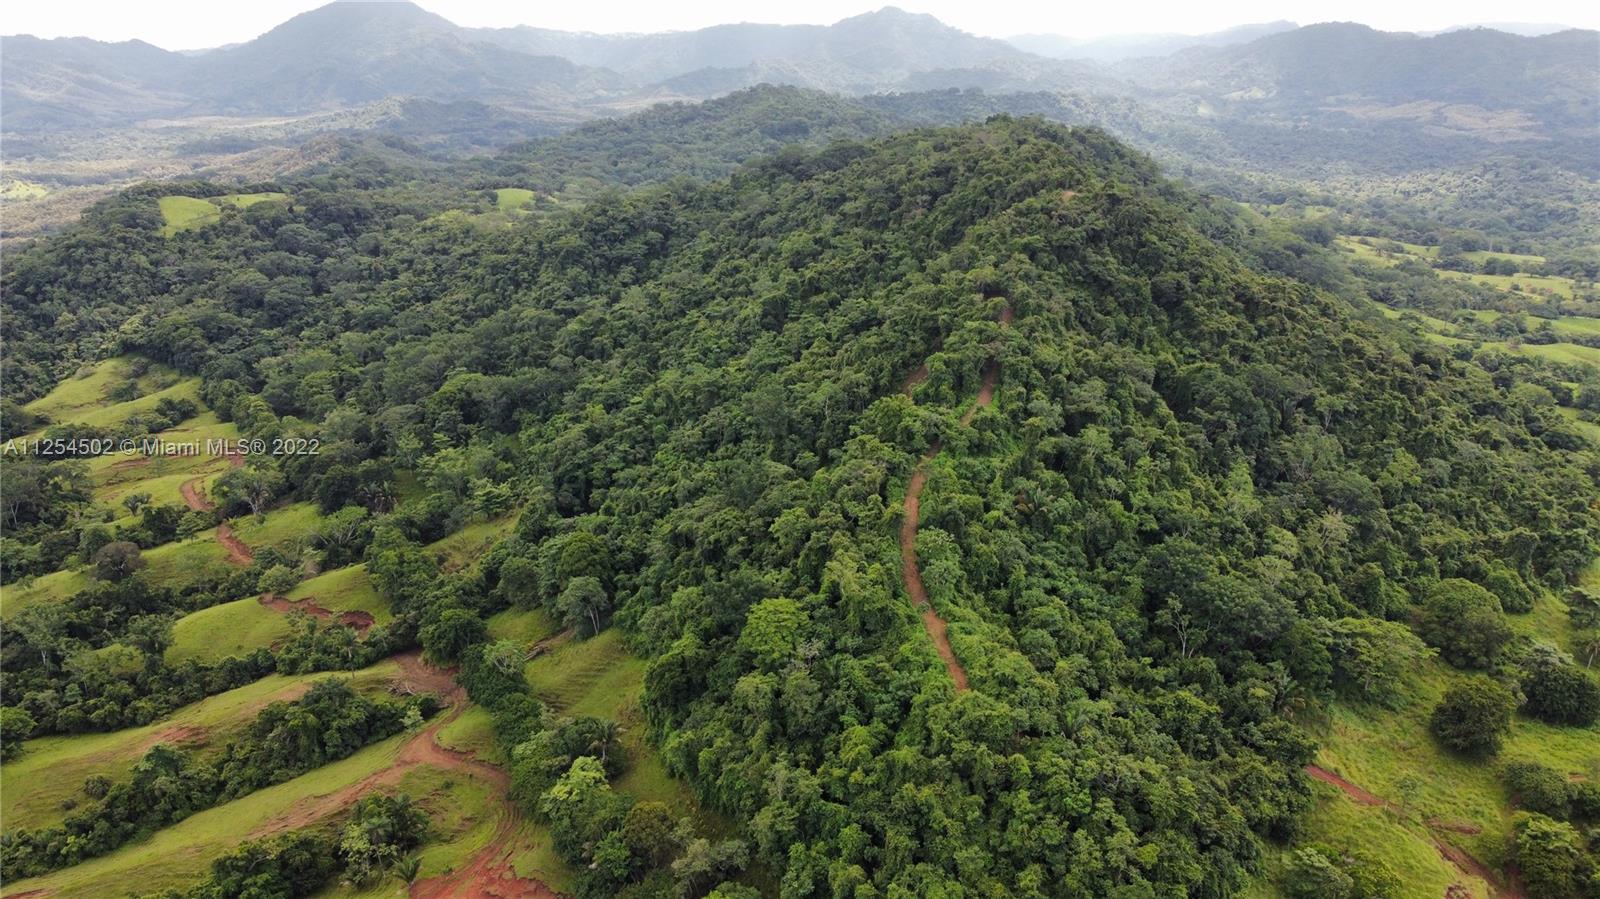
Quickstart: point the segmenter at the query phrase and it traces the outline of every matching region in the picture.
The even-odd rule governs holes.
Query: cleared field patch
[[[288,600],[296,602],[311,600],[321,607],[335,613],[362,612],[372,616],[373,624],[385,624],[393,619],[389,605],[373,588],[363,563],[325,572],[302,582],[285,595]]]
[[[321,524],[322,517],[312,502],[297,502],[271,510],[260,520],[248,515],[239,517],[231,522],[232,529],[239,538],[254,548],[286,546],[309,535]]]
[[[1565,343],[1549,344],[1535,344],[1523,343],[1518,346],[1515,351],[1524,353],[1557,362],[1583,364],[1600,368],[1600,348]]]
[[[248,685],[190,704],[151,724],[113,732],[43,737],[27,741],[20,756],[0,767],[0,811],[8,828],[32,828],[57,822],[67,814],[63,801],[84,799],[81,789],[84,779],[97,773],[118,781],[126,776],[128,767],[158,742],[189,747],[220,747],[270,702],[298,699],[314,680],[331,676],[322,674],[287,677],[273,674]],[[399,665],[389,660],[349,675],[352,687],[363,692],[382,690],[399,675]]]
[[[176,371],[166,366],[149,362],[133,356],[120,356],[98,362],[61,381],[50,392],[26,404],[24,409],[46,417],[51,424],[85,422],[84,417],[109,407],[126,406],[185,381]],[[153,407],[158,397],[154,397],[145,405],[126,409],[126,413],[114,420],[119,421],[136,411]],[[131,395],[128,400],[113,399],[119,391],[128,391]]]
[[[172,642],[163,656],[170,665],[192,660],[204,663],[214,663],[229,657],[246,655],[259,648],[267,648],[288,638],[294,630],[293,617],[263,606],[257,598],[252,596],[200,610],[180,618],[174,625]]]
[[[246,208],[259,202],[288,199],[286,194],[271,192],[265,193],[233,194],[210,198],[197,198],[185,196],[170,196],[158,198],[158,204],[164,220],[163,236],[171,237],[182,231],[197,228],[220,221],[223,207]]]
[[[1497,772],[1501,763],[1520,759],[1533,760],[1573,775],[1596,776],[1600,760],[1600,730],[1552,727],[1519,715],[1498,757],[1491,763],[1459,757],[1440,749],[1427,729],[1429,715],[1449,684],[1464,676],[1435,661],[1428,664],[1399,711],[1335,703],[1326,721],[1313,724],[1311,730],[1322,746],[1316,762],[1398,807],[1400,817],[1413,824],[1434,820],[1456,822],[1481,829],[1477,834],[1450,833],[1450,842],[1478,858],[1492,862],[1501,858],[1512,820],[1511,800]],[[1517,625],[1530,628],[1545,623],[1537,619]]]
[[[1578,431],[1595,443],[1600,444],[1600,424],[1584,420],[1579,417],[1579,410],[1571,408],[1560,408],[1560,413],[1570,421]]]
[[[526,647],[554,634],[558,629],[557,625],[544,611],[536,609],[530,610],[508,609],[489,617],[487,624],[490,636],[496,640],[511,640]]]
[[[1425,825],[1404,820],[1391,809],[1359,805],[1330,785],[1314,783],[1315,804],[1303,821],[1304,833],[1296,845],[1322,843],[1338,849],[1359,848],[1389,866],[1403,883],[1397,899],[1435,899],[1449,894],[1454,899],[1459,895],[1445,893],[1452,884],[1462,885],[1473,899],[1490,899],[1494,895],[1486,882],[1457,869],[1441,855]],[[1266,870],[1243,895],[1260,899],[1285,896],[1278,885],[1290,851],[1267,843],[1266,847]]]
[[[533,201],[536,195],[534,191],[523,188],[498,188],[496,192],[496,207],[500,212],[512,213],[524,211]]]
[[[459,570],[478,558],[511,530],[516,520],[516,514],[509,514],[492,520],[471,524],[446,537],[427,545],[426,549],[430,551],[447,571]]]
[[[646,662],[628,651],[617,628],[611,628],[588,640],[571,640],[530,661],[524,671],[536,696],[558,715],[576,717],[588,716],[618,722],[632,764],[613,786],[641,800],[662,801],[677,809],[691,810],[699,827],[708,833],[725,832],[727,824],[699,809],[689,785],[670,776],[658,754],[646,739],[646,728],[640,704]]]
[[[30,606],[43,602],[61,601],[90,586],[93,582],[86,570],[72,569],[59,571],[7,585],[0,586],[0,616],[9,618]]]
[[[1470,261],[1481,264],[1487,260],[1494,259],[1511,262],[1521,266],[1532,266],[1543,265],[1546,261],[1546,257],[1540,255],[1505,252],[1501,251],[1480,250],[1463,252],[1459,255]]]
[[[1571,279],[1565,277],[1521,274],[1513,275],[1495,275],[1461,272],[1445,269],[1436,269],[1440,277],[1452,280],[1468,281],[1503,291],[1535,295],[1543,292],[1569,299],[1574,296],[1575,284]]]
[[[196,455],[173,454],[153,455],[110,455],[95,457],[88,462],[91,477],[96,485],[95,496],[98,501],[114,505],[127,495],[147,492],[156,504],[183,505],[180,484],[197,477],[220,474],[228,469],[226,457],[205,452],[207,441],[236,440],[240,435],[234,423],[220,421],[213,412],[206,411],[178,426],[151,436],[165,443],[200,446]]]
[[[402,733],[360,750],[349,757],[287,781],[202,812],[111,853],[47,875],[7,883],[1,896],[10,897],[41,889],[65,896],[122,896],[134,885],[143,893],[188,886],[205,877],[213,861],[310,797],[328,795],[393,766],[400,748],[411,735]]]

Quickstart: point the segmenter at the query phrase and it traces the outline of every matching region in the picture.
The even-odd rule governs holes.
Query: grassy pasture
[[[233,194],[210,198],[198,198],[183,196],[169,196],[159,198],[158,205],[164,220],[163,236],[171,237],[182,231],[202,227],[221,220],[223,207],[246,208],[260,202],[288,199],[286,194],[273,192]]]
[[[467,525],[454,533],[425,546],[446,570],[453,571],[461,569],[487,551],[515,525],[516,515],[512,513],[492,520]]]
[[[532,203],[536,196],[534,191],[523,188],[498,188],[496,192],[496,207],[498,211],[508,213],[522,212]]]
[[[44,416],[50,424],[80,424],[111,428],[136,413],[151,410],[162,397],[183,398],[198,401],[198,378],[184,378],[167,366],[145,362],[142,373],[138,373],[141,361],[130,355],[100,361],[59,382],[50,392],[24,405],[24,409]],[[112,398],[115,392],[131,384],[132,399],[119,401]]]
[[[141,893],[188,886],[203,878],[214,860],[254,835],[309,797],[329,794],[392,766],[402,744],[411,735],[403,733],[364,748],[349,757],[195,815],[108,854],[50,874],[7,883],[1,896],[8,897],[44,889],[61,896],[121,896],[134,884]]]
[[[628,652],[616,627],[587,640],[572,640],[528,662],[524,672],[536,696],[559,715],[575,717],[588,716],[619,722],[632,765],[613,786],[641,800],[660,800],[675,808],[695,810],[696,821],[705,829],[721,831],[726,825],[698,809],[688,785],[671,777],[656,752],[646,741],[645,725],[639,705],[646,662]]]
[[[273,674],[258,681],[186,706],[151,724],[113,732],[41,737],[26,742],[22,755],[0,767],[0,811],[8,828],[31,828],[58,822],[66,813],[60,806],[65,799],[84,799],[80,789],[85,778],[98,773],[119,780],[147,749],[161,742],[193,748],[220,747],[268,703],[298,698],[314,680],[338,675],[320,674],[288,677]],[[384,689],[399,672],[397,664],[387,661],[348,675],[353,687],[366,693]]]
[[[393,619],[388,603],[376,592],[370,581],[364,564],[357,564],[324,572],[302,582],[285,596],[294,601],[312,599],[318,605],[333,612],[363,611],[372,615],[376,624],[384,624]]]
[[[558,625],[542,610],[529,610],[507,609],[488,618],[488,627],[491,638],[497,640],[511,640],[523,646],[528,646],[557,632]]]

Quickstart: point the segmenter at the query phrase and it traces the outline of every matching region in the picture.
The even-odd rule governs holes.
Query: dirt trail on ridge
[[[932,607],[921,575],[915,548],[920,519],[920,497],[926,485],[928,465],[942,449],[942,443],[936,440],[918,463],[909,480],[903,502],[903,513],[899,542],[902,565],[902,580],[906,591],[958,692],[970,689],[967,674],[954,653],[949,641],[947,624]],[[992,358],[985,366],[979,391],[974,403],[960,418],[961,426],[967,426],[979,410],[991,404],[998,381],[999,361]],[[907,379],[902,391],[909,395],[916,386],[927,379],[929,370],[925,361]],[[1000,313],[999,322],[1009,326],[1015,315],[1008,303]]]

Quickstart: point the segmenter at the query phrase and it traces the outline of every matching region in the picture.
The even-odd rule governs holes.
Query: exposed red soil
[[[374,617],[366,611],[351,611],[336,613],[319,605],[312,596],[298,600],[290,600],[280,595],[268,593],[262,593],[257,600],[262,606],[283,613],[301,612],[319,619],[332,619],[343,625],[350,626],[362,635],[374,624]]]
[[[216,527],[216,539],[227,549],[227,556],[230,563],[242,566],[247,566],[254,562],[253,550],[233,533],[228,523],[222,522]]]
[[[371,613],[361,610],[354,610],[339,613],[336,618],[337,623],[353,628],[360,635],[365,635],[366,631],[374,625],[375,619]]]
[[[204,477],[199,477],[183,482],[180,486],[180,493],[185,503],[192,511],[213,511],[215,507],[200,491],[199,485]]]
[[[1388,806],[1387,802],[1340,776],[1317,765],[1307,765],[1304,770],[1313,779],[1330,784],[1340,789],[1348,797],[1359,804],[1369,806]]]
[[[235,535],[227,523],[218,523],[216,530],[216,539],[226,549],[228,562],[241,566],[249,566],[254,560],[253,550]],[[207,512],[213,511],[216,507],[202,493],[199,486],[204,476],[183,482],[180,486],[180,493],[185,503],[191,510]],[[237,457],[229,456],[230,462]]]
[[[514,849],[514,837],[521,820],[520,810],[508,799],[509,776],[503,768],[484,762],[470,753],[447,748],[437,742],[437,733],[466,708],[466,696],[449,671],[426,664],[415,651],[396,656],[402,672],[401,686],[405,691],[438,693],[450,708],[405,741],[389,767],[331,793],[306,798],[252,834],[252,839],[306,827],[348,808],[370,790],[396,784],[412,769],[422,765],[470,773],[488,781],[499,804],[497,828],[482,849],[458,870],[413,883],[408,894],[413,899],[560,899],[560,894],[536,879],[517,877],[508,858]]]
[[[1433,842],[1439,854],[1462,872],[1483,879],[1498,899],[1527,899],[1513,876],[1509,884],[1503,884],[1489,867],[1466,851],[1435,836]],[[1394,808],[1391,804],[1340,776],[1317,765],[1307,765],[1304,770],[1311,778],[1336,786],[1350,799],[1365,806]],[[1433,829],[1465,834],[1477,834],[1482,830],[1475,825],[1430,819],[1425,823]],[[1446,899],[1460,899],[1471,894],[1462,884],[1452,884],[1445,892]]]
[[[969,690],[968,676],[954,653],[949,641],[947,624],[932,607],[920,571],[915,546],[920,519],[920,497],[927,480],[926,467],[942,449],[942,444],[936,440],[919,462],[908,482],[903,504],[903,512],[899,543],[902,560],[902,579],[905,589],[958,692]],[[991,404],[998,380],[999,372],[998,360],[992,360],[986,365],[976,401],[959,419],[963,426],[969,424],[978,410]],[[908,394],[928,376],[928,365],[924,363],[908,376],[903,391]],[[1008,303],[1001,311],[998,321],[1009,326],[1015,314]]]

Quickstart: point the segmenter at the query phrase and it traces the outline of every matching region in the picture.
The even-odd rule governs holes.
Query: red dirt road
[[[216,527],[216,539],[225,548],[229,563],[241,566],[248,566],[254,561],[253,550],[235,535],[227,523],[223,522]],[[203,476],[183,482],[180,486],[180,493],[185,503],[191,510],[208,512],[214,510],[215,506],[202,493],[199,486]],[[229,459],[232,463],[237,457],[230,456]]]
[[[308,826],[347,809],[370,790],[398,783],[412,769],[423,765],[475,775],[488,781],[500,806],[492,812],[498,820],[493,834],[476,854],[456,871],[418,881],[410,886],[410,899],[560,899],[560,894],[536,879],[517,877],[508,858],[515,848],[514,836],[521,821],[520,810],[508,799],[509,775],[503,768],[483,761],[468,753],[444,747],[437,742],[438,732],[466,708],[466,696],[449,672],[424,663],[415,650],[396,657],[403,672],[402,686],[409,691],[437,693],[449,704],[448,710],[403,742],[391,766],[331,793],[306,798],[252,834],[254,839]]]
[[[968,676],[954,653],[949,641],[946,623],[931,606],[920,571],[915,546],[920,519],[920,497],[926,485],[928,465],[942,449],[941,442],[935,441],[911,475],[903,502],[903,514],[899,540],[902,563],[902,579],[905,589],[958,692],[969,690]],[[974,404],[961,416],[960,423],[968,426],[978,410],[991,404],[998,380],[999,361],[991,359],[985,367],[979,391]],[[923,363],[907,379],[902,391],[909,394],[929,376],[928,364]],[[1001,311],[999,321],[1007,326],[1013,321],[1014,313],[1008,303]]]
[[[1304,770],[1313,779],[1330,784],[1340,789],[1346,796],[1359,804],[1367,806],[1388,806],[1387,802],[1340,776],[1317,765],[1307,765]]]
[[[198,485],[204,477],[198,477],[184,482],[180,486],[180,493],[185,503],[192,511],[212,511],[215,507],[201,492]]]
[[[1527,899],[1515,880],[1508,884],[1503,883],[1492,869],[1469,853],[1435,835],[1433,839],[1434,846],[1441,856],[1463,873],[1482,879],[1498,899]],[[1312,778],[1337,787],[1350,799],[1364,806],[1395,808],[1395,806],[1342,777],[1317,765],[1307,765],[1304,770]],[[1431,829],[1466,834],[1475,834],[1482,831],[1475,825],[1429,819],[1426,823]],[[1471,895],[1464,885],[1454,884],[1446,890],[1445,897],[1449,899]]]

